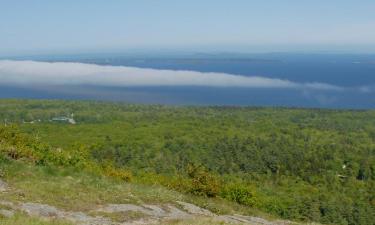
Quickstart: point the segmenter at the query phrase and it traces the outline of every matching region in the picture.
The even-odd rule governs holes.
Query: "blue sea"
[[[289,89],[267,88],[210,87],[128,87],[78,86],[43,87],[19,87],[3,86],[0,90],[0,98],[36,98],[59,99],[84,99],[118,101],[134,103],[188,105],[220,105],[243,106],[274,106],[297,107],[361,109],[375,109],[375,55],[367,54],[318,54],[284,53],[250,54],[220,53],[214,54],[196,53],[194,54],[167,54],[161,55],[133,54],[109,54],[62,56],[23,57],[18,59],[23,59],[43,61],[62,61],[87,63],[103,65],[126,66],[145,68],[176,70],[184,70],[204,72],[218,72],[246,76],[258,76],[272,78],[283,79],[299,83],[323,83],[343,87],[346,91],[332,91],[328,90],[312,91],[306,91]]]

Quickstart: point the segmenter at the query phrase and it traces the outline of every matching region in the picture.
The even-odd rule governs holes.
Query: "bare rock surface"
[[[161,209],[157,208],[158,209],[154,209],[148,208],[150,209],[144,208],[144,207],[131,204],[110,204],[106,206],[98,209],[95,211],[109,213],[113,213],[130,212],[128,211],[135,212],[139,212],[143,213],[147,215],[153,215],[155,214],[157,216],[162,214],[165,212]]]
[[[183,219],[191,217],[192,215],[187,212],[181,210],[171,205],[167,205],[164,210],[162,207],[155,205],[144,205],[140,206],[131,204],[111,204],[104,207],[100,208],[96,210],[97,212],[114,213],[121,213],[129,212],[129,211],[142,213],[151,217],[161,219]]]
[[[193,204],[179,201],[175,202],[181,207],[177,207],[171,204],[163,205],[155,205],[115,204],[111,204],[99,207],[88,214],[84,212],[73,212],[65,211],[49,205],[37,203],[21,203],[1,202],[0,200],[0,204],[10,209],[4,209],[0,210],[0,215],[11,218],[16,210],[21,211],[31,216],[35,216],[47,219],[59,219],[66,220],[78,225],[135,225],[158,224],[163,224],[163,221],[172,220],[183,220],[201,217],[209,218],[220,223],[240,224],[263,225],[282,225],[291,224],[289,221],[276,221],[272,222],[261,218],[248,216],[236,215],[217,215],[206,209],[204,209]],[[130,212],[135,212],[140,213],[140,218],[133,219],[129,219],[129,221],[120,222],[112,221],[109,217],[99,216],[92,216],[92,213],[104,213],[108,214],[115,213],[123,213],[125,214]]]
[[[232,218],[235,219],[248,222],[259,225],[269,225],[270,223],[271,222],[262,218],[249,216],[235,215],[232,216]],[[278,220],[279,221],[274,221],[270,224],[275,225],[286,225],[292,223],[288,221],[284,221]]]
[[[14,203],[6,201],[0,201],[0,206],[5,206],[10,208],[14,207]]]
[[[8,218],[12,217],[14,215],[14,211],[10,210],[2,209],[0,209],[0,217],[2,216]]]
[[[186,219],[191,218],[195,215],[193,215],[181,210],[174,206],[169,205],[168,208],[168,215],[165,217],[168,219]]]
[[[215,217],[216,215],[210,211],[199,207],[193,204],[179,201],[176,202],[181,205],[185,211],[186,210],[189,213],[195,215],[199,215],[211,217]]]
[[[22,211],[29,215],[49,219],[59,219],[66,220],[72,222],[76,224],[85,225],[111,225],[115,224],[109,218],[99,217],[94,217],[90,216],[85,213],[81,212],[69,212],[62,210],[58,209],[55,207],[44,204],[34,203],[23,203],[19,204],[12,204],[12,209]]]
[[[19,206],[20,209],[28,214],[28,215],[35,216],[45,217],[58,218],[63,216],[63,212],[58,210],[54,207],[52,206],[35,203],[24,203]]]
[[[14,210],[12,209],[13,205],[13,203],[4,201],[0,201],[0,218],[3,217],[4,217],[8,218],[13,216],[14,214]]]
[[[0,192],[4,192],[8,190],[8,186],[6,182],[4,182],[1,178],[0,180]]]

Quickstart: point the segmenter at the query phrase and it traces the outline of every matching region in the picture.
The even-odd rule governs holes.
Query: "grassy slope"
[[[175,204],[176,200],[191,202],[209,209],[220,214],[239,214],[256,215],[272,219],[271,217],[267,215],[243,206],[220,199],[212,199],[186,195],[156,185],[150,186],[130,183],[126,183],[113,179],[61,168],[54,168],[30,165],[22,162],[0,162],[0,170],[4,176],[3,179],[12,187],[10,191],[5,193],[0,193],[0,199],[5,201],[20,202],[33,202],[52,205],[67,211],[78,211],[87,212],[101,205],[113,203],[124,204],[124,203],[145,204],[161,204],[166,203]],[[49,221],[43,221],[36,218],[31,219],[19,213],[16,217],[9,219],[4,219],[0,220],[0,224],[45,225],[49,225]],[[170,224],[217,224],[207,219],[198,219],[190,221],[171,221]],[[65,223],[54,221],[50,224],[65,225]]]

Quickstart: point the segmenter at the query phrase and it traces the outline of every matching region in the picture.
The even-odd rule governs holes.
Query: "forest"
[[[147,184],[158,184],[177,191],[207,198],[221,198],[286,219],[298,221],[313,221],[325,224],[370,225],[375,223],[375,110],[347,110],[268,107],[194,106],[145,105],[88,101],[36,100],[21,100],[9,99],[0,101],[0,160],[20,160],[43,166],[71,167],[78,170],[84,170],[105,176],[116,177],[124,181]],[[65,117],[74,118],[76,124],[52,120],[57,117]]]

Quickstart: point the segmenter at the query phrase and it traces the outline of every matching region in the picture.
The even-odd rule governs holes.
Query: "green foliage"
[[[200,166],[197,166],[189,165],[187,169],[187,173],[189,178],[190,178],[192,183],[191,187],[192,188],[188,191],[194,194],[199,195],[210,197],[215,197],[219,194],[220,190],[220,182],[218,178],[217,177]]]
[[[211,197],[219,197],[262,210],[288,219],[341,224],[374,224],[375,214],[375,111],[268,108],[228,107],[182,107],[138,105],[111,103],[64,101],[0,100],[0,121],[7,121],[8,127],[0,127],[0,156],[4,159],[26,160],[38,164],[79,168],[103,175],[115,177],[121,180],[163,185],[182,192]],[[55,116],[65,116],[74,113],[78,125],[58,124],[48,121]],[[32,124],[22,122],[32,120],[38,121]],[[17,124],[18,128],[8,125]]]
[[[27,161],[39,165],[50,166],[48,165],[67,167],[73,167],[77,169],[82,169],[111,177],[117,178],[129,182],[132,178],[132,172],[122,168],[115,168],[110,161],[104,164],[96,164],[92,158],[88,149],[81,145],[75,145],[73,149],[64,151],[59,148],[53,148],[38,141],[20,132],[16,127],[12,126],[13,127],[0,127],[0,156],[3,160],[10,159]]]
[[[39,160],[38,151],[32,151],[36,149],[35,144],[33,140],[24,135],[19,134],[19,131],[16,130],[14,126],[6,129],[5,127],[0,127],[0,150],[2,157],[8,157],[15,160],[22,159],[26,159],[35,162]]]
[[[108,165],[103,168],[104,172],[105,175],[111,177],[117,178],[126,182],[127,182],[131,181],[133,176],[131,172],[127,170],[119,168],[115,168],[109,165]]]
[[[256,206],[257,202],[259,201],[256,196],[256,192],[254,188],[241,183],[237,184],[238,183],[233,183],[229,185],[228,185],[221,190],[220,196],[224,198],[238,203],[244,205],[254,207],[252,206]]]

